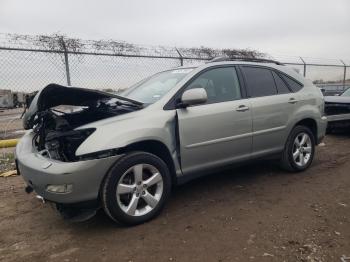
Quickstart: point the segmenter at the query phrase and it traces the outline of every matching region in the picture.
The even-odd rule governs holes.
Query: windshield
[[[159,73],[152,76],[139,83],[123,92],[122,96],[147,104],[152,104],[160,99],[168,92],[191,71],[194,69],[192,68],[187,68],[183,69],[176,69]]]
[[[345,92],[340,95],[342,96],[350,96],[350,88],[348,88]]]

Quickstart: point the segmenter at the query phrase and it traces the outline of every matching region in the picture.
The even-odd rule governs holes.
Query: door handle
[[[241,105],[237,107],[236,110],[236,111],[241,112],[243,112],[249,110],[249,107],[245,105]]]
[[[297,103],[298,101],[298,100],[294,98],[290,98],[288,102],[288,103],[293,104]]]

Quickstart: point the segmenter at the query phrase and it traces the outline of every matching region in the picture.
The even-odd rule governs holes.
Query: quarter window
[[[244,66],[242,68],[244,73],[246,82],[250,92],[251,97],[256,97],[269,96],[277,94],[277,90],[275,84],[271,71],[268,69],[256,67],[252,67]]]
[[[290,91],[287,85],[286,84],[277,73],[272,71],[273,76],[275,80],[276,85],[278,93],[281,94],[291,93],[290,92]]]
[[[281,76],[285,81],[293,92],[296,92],[300,90],[301,88],[302,90],[303,85],[294,80],[289,77],[282,74],[281,75]]]
[[[210,70],[203,73],[194,80],[186,89],[203,88],[205,89],[207,93],[208,99],[206,103],[208,104],[212,103],[216,103],[235,100],[241,99],[241,92],[239,82],[236,71],[234,67],[227,67],[223,68],[215,68]]]

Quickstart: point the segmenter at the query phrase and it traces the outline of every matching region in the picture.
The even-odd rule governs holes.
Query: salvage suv
[[[27,192],[34,190],[42,199],[55,204],[64,217],[78,220],[90,217],[101,207],[112,220],[125,224],[132,225],[145,222],[159,214],[169,196],[173,186],[233,164],[264,157],[276,156],[285,170],[297,172],[305,170],[311,165],[315,151],[315,146],[324,138],[327,122],[324,112],[323,96],[319,89],[292,69],[276,61],[260,59],[238,59],[219,58],[198,67],[182,67],[158,73],[138,83],[120,94],[113,94],[88,89],[68,87],[51,84],[37,93],[24,117],[24,127],[28,130],[16,147],[16,161],[18,170],[27,184]]]

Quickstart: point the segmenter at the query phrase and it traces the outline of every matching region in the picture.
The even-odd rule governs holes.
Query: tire
[[[315,152],[315,138],[313,134],[309,128],[305,126],[295,126],[291,132],[287,140],[281,159],[281,166],[284,170],[292,172],[298,172],[306,170],[312,163]],[[296,140],[298,137],[298,143],[303,142],[304,134],[310,139],[302,145],[298,147]],[[309,157],[306,156],[309,154]],[[303,147],[303,149],[300,148]]]
[[[132,152],[119,159],[112,167],[106,176],[102,184],[101,193],[101,199],[103,208],[106,214],[113,220],[118,223],[126,225],[134,225],[143,223],[156,217],[161,211],[167,199],[169,198],[171,190],[171,179],[169,169],[162,159],[152,154],[144,152]]]

